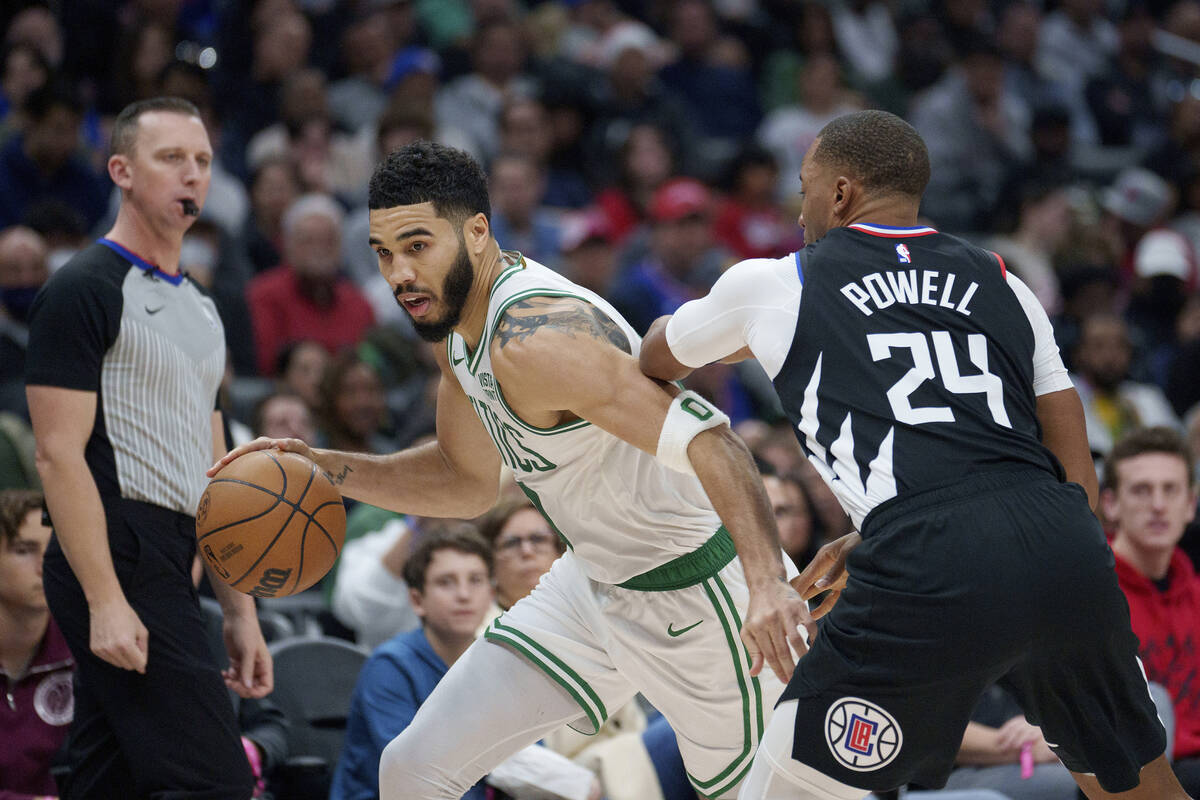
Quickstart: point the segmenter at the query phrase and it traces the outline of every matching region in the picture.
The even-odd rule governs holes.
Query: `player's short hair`
[[[126,106],[118,115],[113,126],[111,136],[111,153],[132,156],[135,148],[139,119],[145,113],[162,111],[200,118],[200,113],[195,104],[183,98],[163,96],[140,100]]]
[[[1194,482],[1193,463],[1193,456],[1186,440],[1177,430],[1163,426],[1136,429],[1118,440],[1105,460],[1104,469],[1104,488],[1117,491],[1119,480],[1118,465],[1123,461],[1148,453],[1160,453],[1179,457],[1185,464],[1189,485]]]
[[[827,124],[819,134],[819,141],[812,156],[815,160],[844,169],[871,191],[921,198],[930,179],[930,162],[927,148],[919,133],[908,123],[896,115],[880,110],[866,110],[839,116]]]
[[[369,182],[368,205],[370,209],[384,209],[430,202],[438,216],[448,220],[457,226],[473,215],[481,213],[490,220],[490,205],[487,178],[477,161],[461,150],[425,140],[417,140],[388,154],[376,169]]]
[[[43,494],[39,491],[19,489],[0,490],[0,539],[5,547],[11,544],[16,538],[19,530],[29,512],[41,509],[43,504]]]
[[[448,549],[471,555],[477,555],[484,561],[490,578],[493,574],[493,558],[492,549],[471,523],[459,521],[430,521],[420,530],[418,541],[404,565],[402,576],[410,588],[423,592],[428,569],[436,552]]]

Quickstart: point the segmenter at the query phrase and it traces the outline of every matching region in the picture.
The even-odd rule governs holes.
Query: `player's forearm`
[[[776,525],[770,504],[749,450],[727,425],[722,425],[697,434],[688,447],[689,460],[716,511],[733,539],[749,585],[786,579]]]
[[[81,451],[78,455],[39,451],[37,457],[37,468],[45,490],[45,496],[56,536],[73,571],[80,583],[90,607],[121,599],[125,597],[115,572],[108,540],[105,511],[94,480]]]
[[[639,356],[639,366],[644,375],[661,380],[681,380],[691,373],[692,369],[680,363],[672,353],[666,339],[666,329],[670,316],[661,316],[653,322],[642,341]]]
[[[490,509],[498,495],[499,483],[457,470],[445,457],[436,441],[388,455],[374,455],[317,449],[313,451],[314,459],[344,495],[383,508],[411,515],[456,518],[472,518]]]

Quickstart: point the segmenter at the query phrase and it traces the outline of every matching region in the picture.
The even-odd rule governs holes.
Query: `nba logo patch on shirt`
[[[900,263],[912,263],[910,252],[905,243],[900,243],[895,246],[895,249]]]
[[[845,697],[833,703],[826,715],[825,732],[828,746],[835,759],[846,768],[856,771],[870,771],[880,769],[893,761],[901,749],[903,738],[901,729],[895,718],[877,704],[856,697]]]

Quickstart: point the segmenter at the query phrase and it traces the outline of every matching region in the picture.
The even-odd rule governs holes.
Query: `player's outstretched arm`
[[[667,341],[666,330],[672,316],[666,315],[654,320],[642,341],[639,356],[639,367],[644,374],[653,378],[666,381],[681,380],[691,374],[694,368],[681,363],[674,355]]]
[[[485,429],[449,368],[443,348],[435,348],[442,375],[439,383],[436,418],[437,440],[388,455],[375,455],[311,448],[301,440],[260,438],[234,449],[207,471],[209,478],[234,459],[251,451],[272,448],[297,453],[317,462],[344,495],[373,505],[402,513],[444,518],[472,518],[489,510],[500,493],[500,458]]]
[[[667,330],[675,315],[666,315],[654,320],[642,342],[639,357],[639,365],[643,373],[655,379],[670,381],[681,380],[691,374],[695,368],[679,361],[669,345]],[[712,353],[706,354],[715,362],[730,364],[753,358],[753,354],[748,346],[743,346],[727,355]],[[684,310],[685,317],[704,317],[703,304]],[[726,339],[727,346],[731,343]]]
[[[723,273],[706,296],[685,303],[672,315],[661,317],[654,321],[643,340],[639,356],[639,366],[646,375],[662,380],[681,380],[696,368],[713,363],[735,363],[746,359],[771,357],[781,362],[787,348],[776,354],[752,353],[749,346],[749,332],[767,320],[782,316],[785,326],[793,324],[799,303],[799,283],[780,272],[778,263],[772,260],[751,259],[737,263]]]
[[[492,367],[511,407],[523,414],[561,413],[581,417],[652,455],[659,455],[662,430],[677,389],[665,387],[642,374],[621,330],[589,303],[571,298],[532,298],[513,305],[500,322],[492,347]],[[786,682],[794,666],[789,644],[800,654],[806,650],[797,627],[811,622],[802,599],[787,585],[773,514],[750,453],[726,424],[696,433],[687,447],[687,456],[717,512],[733,538],[751,590],[751,602],[742,635],[756,661],[755,675],[765,659]]]

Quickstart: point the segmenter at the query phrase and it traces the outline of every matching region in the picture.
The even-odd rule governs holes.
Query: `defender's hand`
[[[812,612],[812,619],[819,619],[830,611],[838,599],[847,582],[846,561],[851,551],[861,543],[861,535],[856,532],[852,532],[822,546],[812,560],[798,576],[792,579],[791,584],[804,599],[808,600],[824,591],[829,593],[817,609]]]

